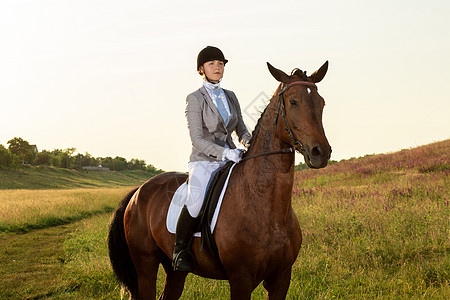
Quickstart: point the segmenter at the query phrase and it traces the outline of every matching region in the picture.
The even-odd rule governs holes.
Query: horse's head
[[[270,72],[281,84],[277,91],[278,95],[277,114],[275,118],[278,132],[282,140],[296,147],[296,149],[302,153],[308,166],[312,168],[322,168],[326,166],[330,157],[332,151],[325,134],[322,122],[322,114],[325,103],[323,98],[318,94],[316,83],[320,82],[324,77],[328,68],[328,60],[323,66],[311,75],[307,77],[306,73],[298,69],[293,69],[291,76],[267,63]],[[278,117],[281,112],[281,118]]]

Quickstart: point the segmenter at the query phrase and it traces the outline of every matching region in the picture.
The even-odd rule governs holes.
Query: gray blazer
[[[231,134],[235,130],[240,142],[244,145],[250,141],[251,135],[248,131],[243,121],[239,103],[235,94],[229,90],[224,90],[230,108],[231,116],[228,126],[226,126],[214,103],[203,85],[201,88],[187,96],[186,103],[186,110],[185,112],[190,136],[192,143],[192,151],[190,157],[190,162],[197,161],[221,161],[225,143],[232,149],[236,147],[232,140]]]

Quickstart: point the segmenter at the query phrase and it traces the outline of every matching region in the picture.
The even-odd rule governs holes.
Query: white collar
[[[220,86],[220,82],[216,83],[212,83],[205,80],[203,80],[203,84],[205,88],[209,91],[211,91],[216,90],[221,88]]]

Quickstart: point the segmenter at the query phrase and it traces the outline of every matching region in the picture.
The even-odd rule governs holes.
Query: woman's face
[[[220,81],[222,79],[224,72],[224,62],[219,60],[212,60],[214,61],[209,61],[203,64],[204,65],[200,67],[200,69],[207,77],[212,83],[216,83]]]

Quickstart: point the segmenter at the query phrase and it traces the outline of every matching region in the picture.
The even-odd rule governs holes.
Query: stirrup
[[[186,249],[182,249],[184,250],[180,250],[177,254],[175,254],[173,259],[172,264],[174,271],[187,272],[192,272],[193,270],[193,260],[192,255],[190,251]]]

